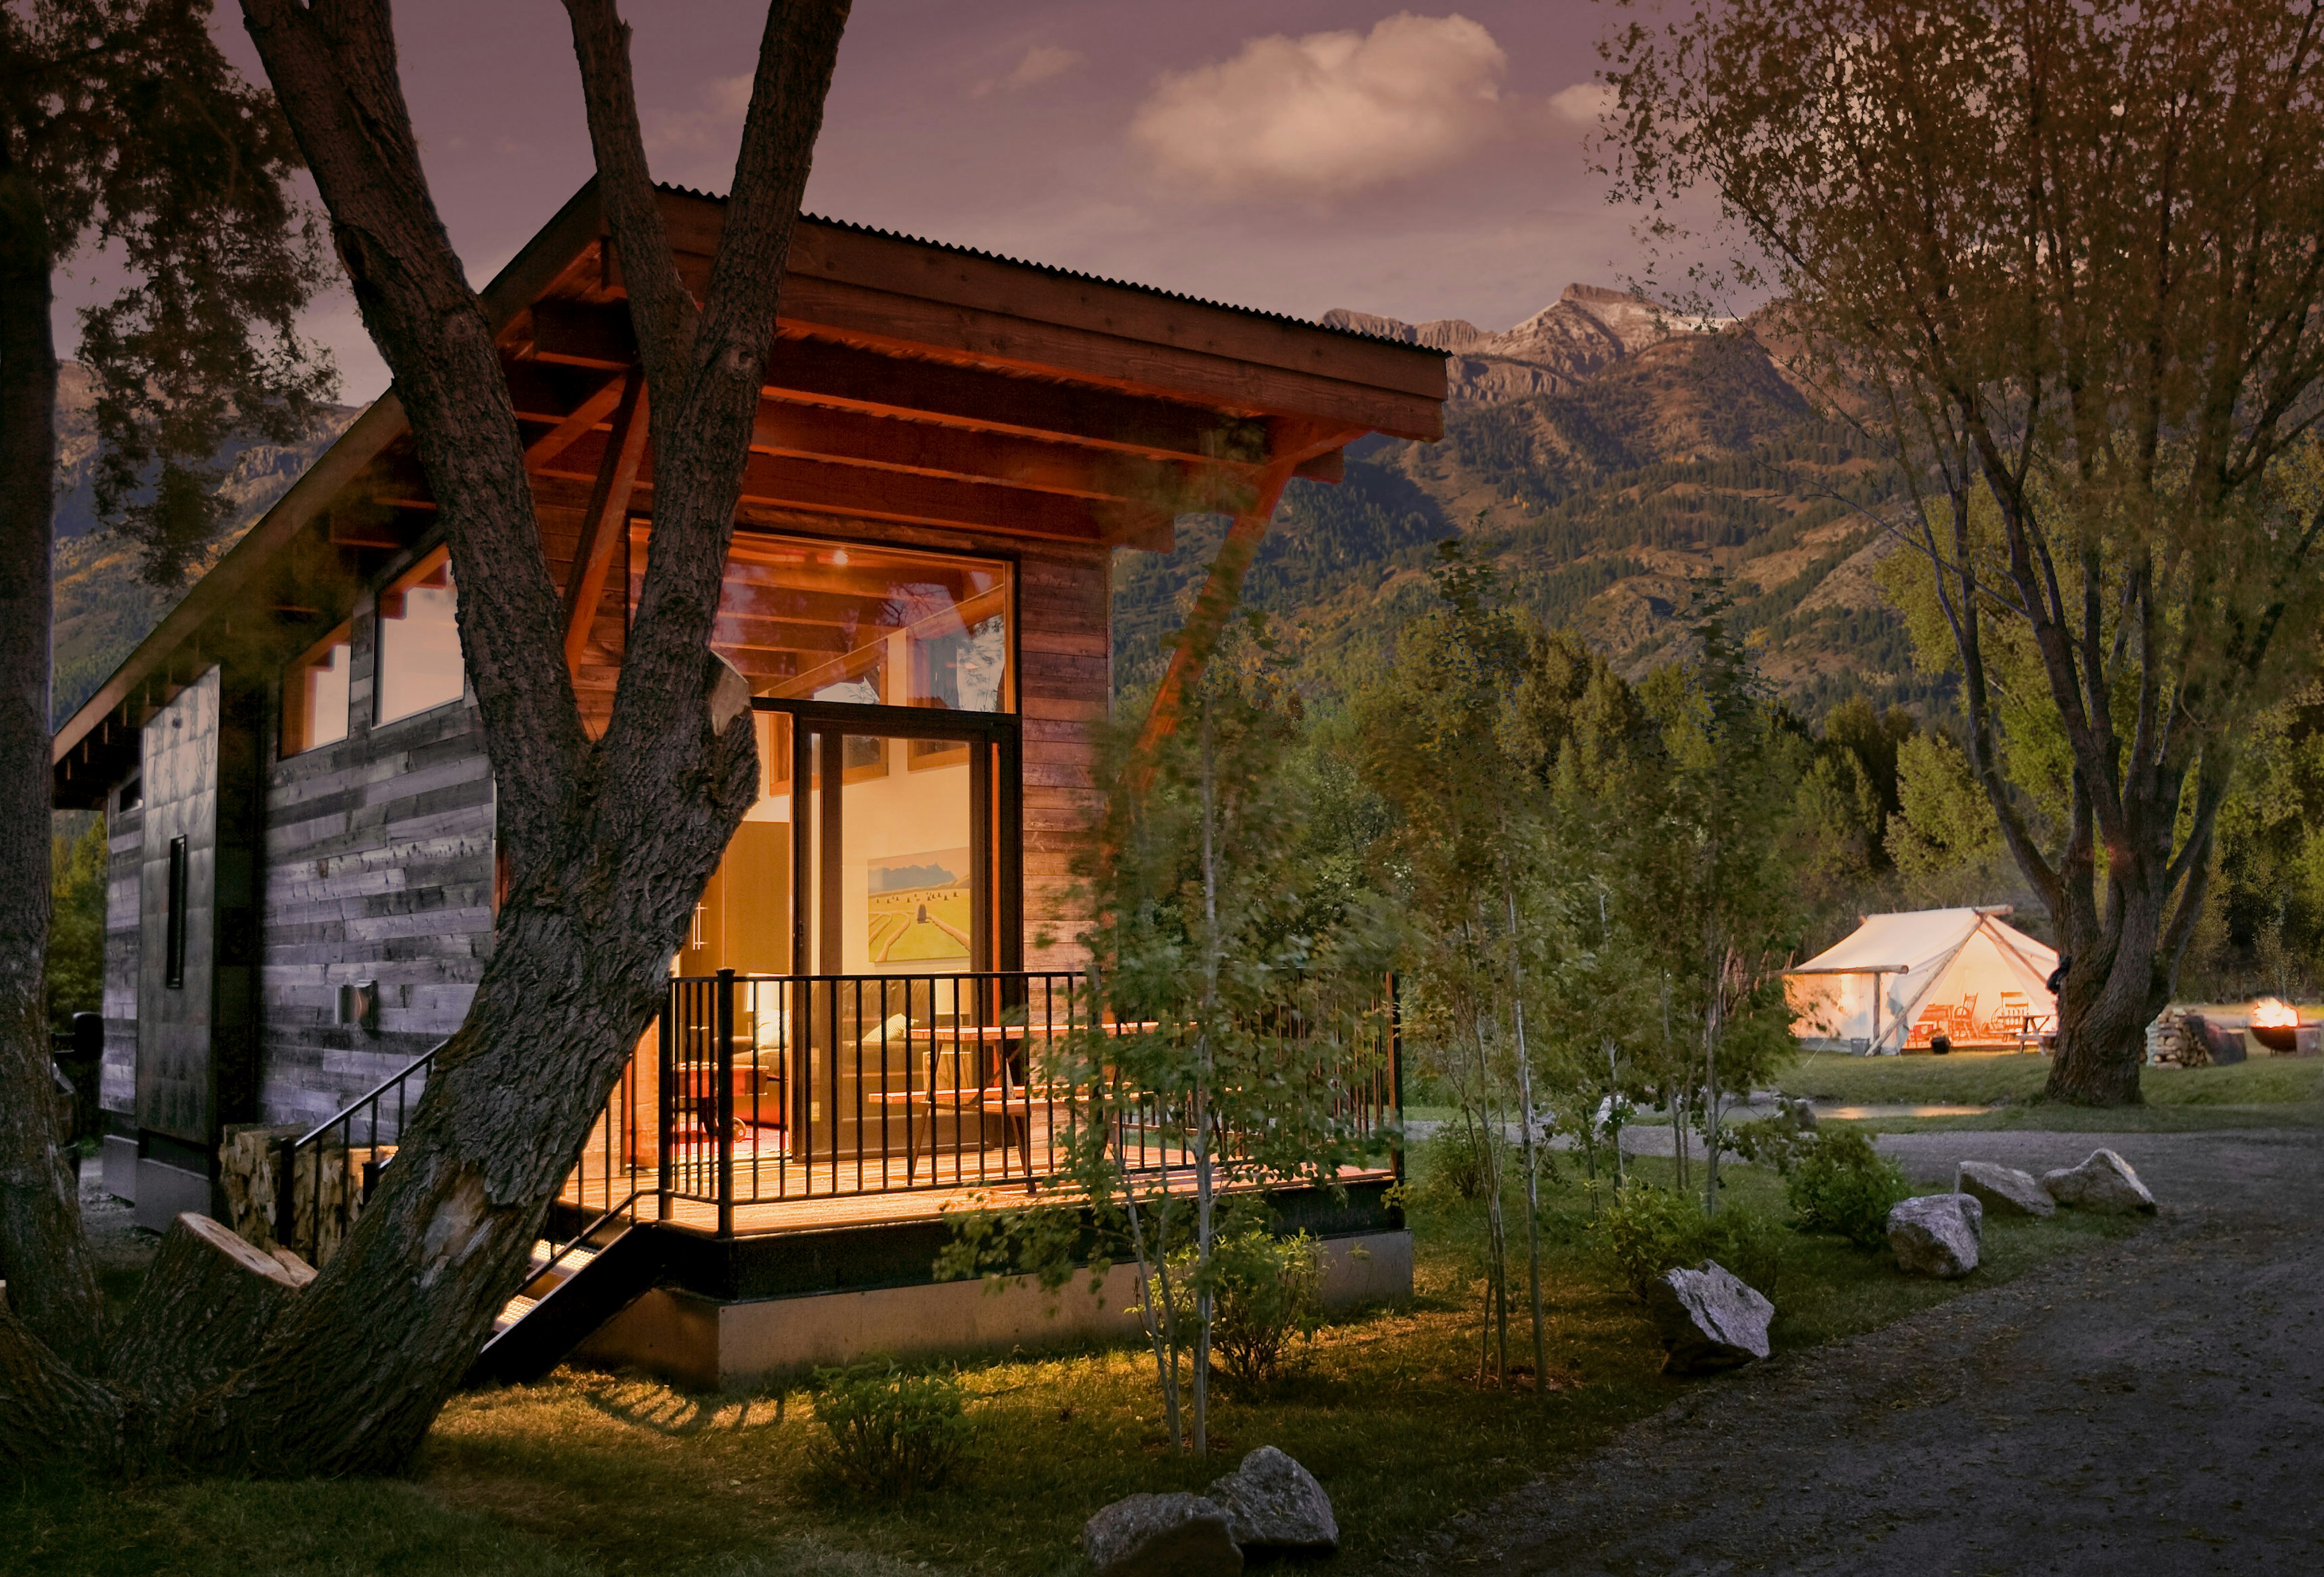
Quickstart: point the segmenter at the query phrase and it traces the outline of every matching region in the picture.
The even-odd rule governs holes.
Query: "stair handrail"
[[[651,1191],[641,1186],[632,1188],[627,1195],[583,1226],[560,1245],[552,1245],[552,1251],[545,1262],[529,1274],[529,1280],[534,1279],[557,1267],[565,1258],[585,1243],[604,1225],[626,1214],[635,1221],[634,1206],[638,1200]]]
[[[381,1109],[390,1093],[395,1094],[397,1105],[395,1133],[399,1144],[409,1109],[407,1085],[415,1076],[424,1078],[438,1054],[450,1042],[448,1037],[300,1136],[281,1139],[277,1159],[275,1235],[278,1245],[315,1263],[321,1250],[323,1204],[321,1191],[324,1141],[335,1129],[341,1133],[340,1149],[353,1149],[352,1130],[358,1118],[368,1115],[367,1138],[373,1149],[377,1148]],[[299,1162],[301,1150],[317,1152],[311,1173],[315,1185],[312,1240],[303,1240],[300,1231]],[[361,1188],[363,1199],[366,1199],[384,1162],[366,1162]],[[342,1233],[352,1224],[354,1210],[345,1191],[341,1193],[339,1213]]]

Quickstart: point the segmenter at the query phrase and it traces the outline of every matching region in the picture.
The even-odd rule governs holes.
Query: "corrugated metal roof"
[[[972,247],[810,213],[802,213],[802,217],[842,230],[1031,270],[1051,277],[1093,283],[1370,343],[1442,356],[1443,352],[1399,339],[1329,325],[1311,319],[1208,299],[1131,281],[1115,279]],[[669,183],[658,183],[661,190],[721,205],[727,200],[721,195]]]

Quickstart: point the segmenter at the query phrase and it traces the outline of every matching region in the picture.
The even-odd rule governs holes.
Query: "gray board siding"
[[[119,809],[117,803],[107,823],[107,863],[102,1011],[106,1031],[100,1086],[100,1103],[104,1110],[134,1122],[136,1069],[143,811],[142,805]]]
[[[268,770],[262,945],[262,1108],[268,1122],[313,1122],[331,1114],[451,1034],[464,1019],[492,945],[493,790],[478,714],[467,699],[383,725],[372,726],[372,620],[367,607],[356,617],[351,674],[353,724],[348,739],[274,762]],[[338,1023],[339,986],[376,981],[380,1001],[375,1026]]]

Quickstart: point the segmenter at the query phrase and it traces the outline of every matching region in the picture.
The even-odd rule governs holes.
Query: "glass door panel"
[[[793,954],[793,722],[784,713],[757,713],[760,790],[703,893],[673,969],[683,976],[709,975],[727,967],[746,974],[788,973]]]
[[[816,795],[819,851],[830,857],[830,869],[819,870],[815,968],[824,974],[958,974],[975,968],[983,948],[985,894],[977,871],[983,842],[976,827],[976,752],[964,742],[829,732],[817,756],[839,759],[839,793]]]

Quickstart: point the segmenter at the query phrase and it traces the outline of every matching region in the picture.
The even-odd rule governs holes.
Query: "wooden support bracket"
[[[565,651],[568,668],[577,670],[604,590],[614,549],[622,540],[626,519],[644,456],[650,427],[646,389],[642,373],[634,369],[622,378],[619,403],[613,413],[612,438],[605,448],[590,498],[566,589],[565,608]]]

